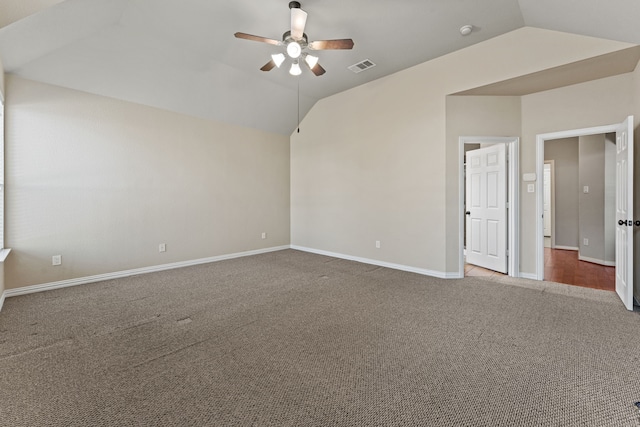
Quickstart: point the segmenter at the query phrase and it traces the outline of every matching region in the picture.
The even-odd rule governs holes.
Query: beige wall
[[[621,123],[633,110],[633,95],[631,89],[633,81],[632,73],[617,76],[530,95],[522,97],[522,134],[521,173],[535,172],[536,146],[536,135],[546,133]],[[532,242],[535,237],[535,227],[522,227],[521,268],[523,272],[535,273],[535,246]],[[521,222],[535,224],[536,201],[534,193],[526,193],[522,185],[521,190]]]
[[[279,135],[198,119],[112,99],[33,82],[9,75],[7,79],[6,130],[6,244],[13,249],[5,265],[7,289],[144,267],[203,258],[289,244],[289,139]],[[52,255],[62,255],[63,265],[55,267],[50,264]],[[167,243],[167,252],[158,253],[159,243]],[[268,239],[261,240],[261,232],[267,232]]]
[[[0,14],[0,28],[8,25],[19,20],[36,13],[46,8],[61,2],[63,0],[22,0],[18,1],[1,1],[2,9],[2,14]]]
[[[459,136],[479,136],[520,137],[521,120],[520,97],[498,96],[446,96],[446,129],[447,147],[459,145]],[[456,271],[458,267],[458,260],[459,254],[457,245],[447,244],[447,271]],[[458,235],[459,223],[453,221],[447,221],[447,235]],[[447,191],[447,205],[457,204],[459,196],[458,191]]]
[[[292,222],[292,244],[300,246],[409,266],[445,275],[458,263],[458,143],[451,144],[446,131],[446,95],[575,61],[630,46],[626,44],[531,28],[523,28],[322,100],[305,117],[301,133],[291,136]],[[528,133],[522,156],[525,172],[535,171],[535,144]],[[522,261],[525,272],[533,273],[535,269],[534,252],[531,248]],[[522,247],[532,245],[534,234],[525,232]],[[531,210],[535,205],[532,198],[523,202],[523,211]],[[540,123],[534,121],[525,128],[529,132],[538,130]],[[526,103],[529,111],[536,111],[535,99]],[[375,240],[381,240],[381,249],[374,247]]]
[[[578,222],[579,214],[579,157],[578,137],[553,140],[545,142],[544,153],[545,160],[554,160],[555,170],[554,178],[555,196],[555,245],[565,248],[578,248],[579,232]]]
[[[579,136],[579,184],[578,188],[579,200],[579,239],[580,257],[594,260],[607,261],[605,257],[605,162],[605,134]],[[588,193],[583,192],[586,185],[589,189]],[[588,239],[588,245],[584,245],[584,239]]]
[[[458,136],[519,136],[521,124],[520,97],[514,96],[446,96],[446,121],[447,145],[459,143]]]

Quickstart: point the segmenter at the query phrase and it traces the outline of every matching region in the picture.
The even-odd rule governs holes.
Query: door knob
[[[470,215],[472,213],[470,211],[466,211],[465,213],[466,215]]]

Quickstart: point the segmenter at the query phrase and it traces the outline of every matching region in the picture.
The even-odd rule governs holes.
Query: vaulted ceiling
[[[287,0],[0,0],[0,55],[6,72],[34,80],[196,116],[288,135],[295,129],[298,120],[320,99],[454,51],[525,26],[530,26],[631,43],[640,44],[640,2],[636,0],[317,0],[300,1],[308,16],[305,32],[311,40],[351,38],[356,42],[353,50],[333,50],[316,52],[327,73],[316,78],[307,68],[300,77],[291,76],[284,67],[265,72],[259,70],[281,47],[234,38],[234,33],[238,31],[280,40],[290,26],[290,13]],[[347,67],[366,59],[377,65],[358,74]],[[464,37],[458,29],[465,25],[473,25],[472,33]],[[501,88],[502,92],[522,92],[522,86],[511,83],[517,89]],[[570,82],[572,73],[564,70],[565,79]]]

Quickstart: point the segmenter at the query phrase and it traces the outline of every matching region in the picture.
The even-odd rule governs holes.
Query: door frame
[[[508,251],[507,274],[512,277],[520,277],[519,266],[519,170],[519,137],[496,137],[484,136],[480,137],[460,136],[458,149],[459,155],[459,198],[458,202],[459,222],[459,265],[458,278],[464,278],[464,229],[465,213],[464,209],[465,181],[464,148],[465,144],[506,144],[508,153],[507,157],[508,161],[507,174],[508,189],[507,194],[508,202],[507,223],[507,245]]]
[[[607,125],[594,127],[555,132],[536,135],[536,174],[538,178],[536,181],[536,237],[535,241],[536,249],[536,271],[535,275],[537,280],[544,280],[544,248],[543,199],[542,182],[544,163],[544,145],[547,140],[551,140],[601,134],[611,133],[615,133],[620,126],[619,122],[618,124]]]
[[[555,241],[556,236],[555,233],[555,160],[545,160],[544,164],[550,164],[550,214],[551,218],[550,221],[551,233],[550,240],[551,248],[556,248]]]

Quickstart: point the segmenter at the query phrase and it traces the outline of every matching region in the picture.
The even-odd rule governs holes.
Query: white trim
[[[0,263],[3,263],[6,259],[11,250],[12,249],[1,249],[0,252]],[[0,295],[0,312],[2,311],[3,305],[7,295],[7,291],[3,291]]]
[[[520,278],[533,280],[537,280],[537,277],[535,273],[520,273]]]
[[[508,214],[509,222],[509,275],[513,277],[520,277],[520,213],[520,183],[519,179],[520,169],[520,157],[519,152],[520,138],[513,138],[512,142],[508,143],[509,149],[509,167],[508,171],[509,177],[509,210]]]
[[[143,274],[209,263],[249,256],[289,249],[290,245],[281,246],[229,254],[205,258],[153,266],[121,271],[60,281],[5,290],[3,296],[10,297],[45,291],[67,287],[80,285]]]
[[[4,249],[0,249],[0,263],[4,262],[11,251],[11,249],[10,248],[6,248]]]
[[[608,266],[616,266],[615,261],[608,261],[587,257],[586,257],[579,255],[578,259],[582,261],[584,261],[601,265]]]
[[[544,226],[543,219],[544,201],[539,178],[543,176],[544,170],[544,145],[545,139],[540,135],[536,135],[536,171],[538,179],[536,180],[535,187],[537,194],[535,195],[536,203],[536,227],[535,243],[536,251],[536,255],[535,280],[544,280]]]
[[[555,212],[556,207],[555,194],[555,160],[551,159],[552,160],[545,160],[544,163],[550,165],[550,201],[551,207],[550,211],[551,219],[551,236],[544,236],[546,237],[550,237],[550,242],[551,248],[556,248],[556,234],[555,227],[556,229],[555,220],[556,215]],[[544,183],[544,174],[542,178]]]
[[[520,277],[519,268],[520,237],[519,232],[519,211],[520,207],[519,194],[519,141],[519,137],[476,137],[460,136],[458,145],[459,191],[458,203],[459,221],[459,246],[460,250],[457,277],[464,277],[464,223],[465,219],[464,204],[464,145],[472,143],[502,143],[507,144],[509,164],[507,172],[509,182],[508,187],[508,254],[508,275],[512,277]]]
[[[557,245],[552,249],[566,250],[575,251],[579,251],[579,248],[577,247],[565,246]]]
[[[546,140],[561,139],[566,138],[609,133],[615,132],[620,126],[620,124],[608,125],[586,128],[540,134],[536,135],[536,169],[537,177],[543,177],[544,159],[544,144]],[[544,227],[542,215],[543,215],[543,196],[541,188],[541,179],[537,179],[535,184],[536,186],[536,237],[535,241],[536,255],[536,280],[544,280]]]
[[[310,248],[301,246],[291,245],[291,249],[327,256],[374,265],[429,276],[446,279],[458,278],[462,278],[457,272],[449,273],[430,270],[398,264],[390,263],[382,261],[348,255],[327,251]]]

